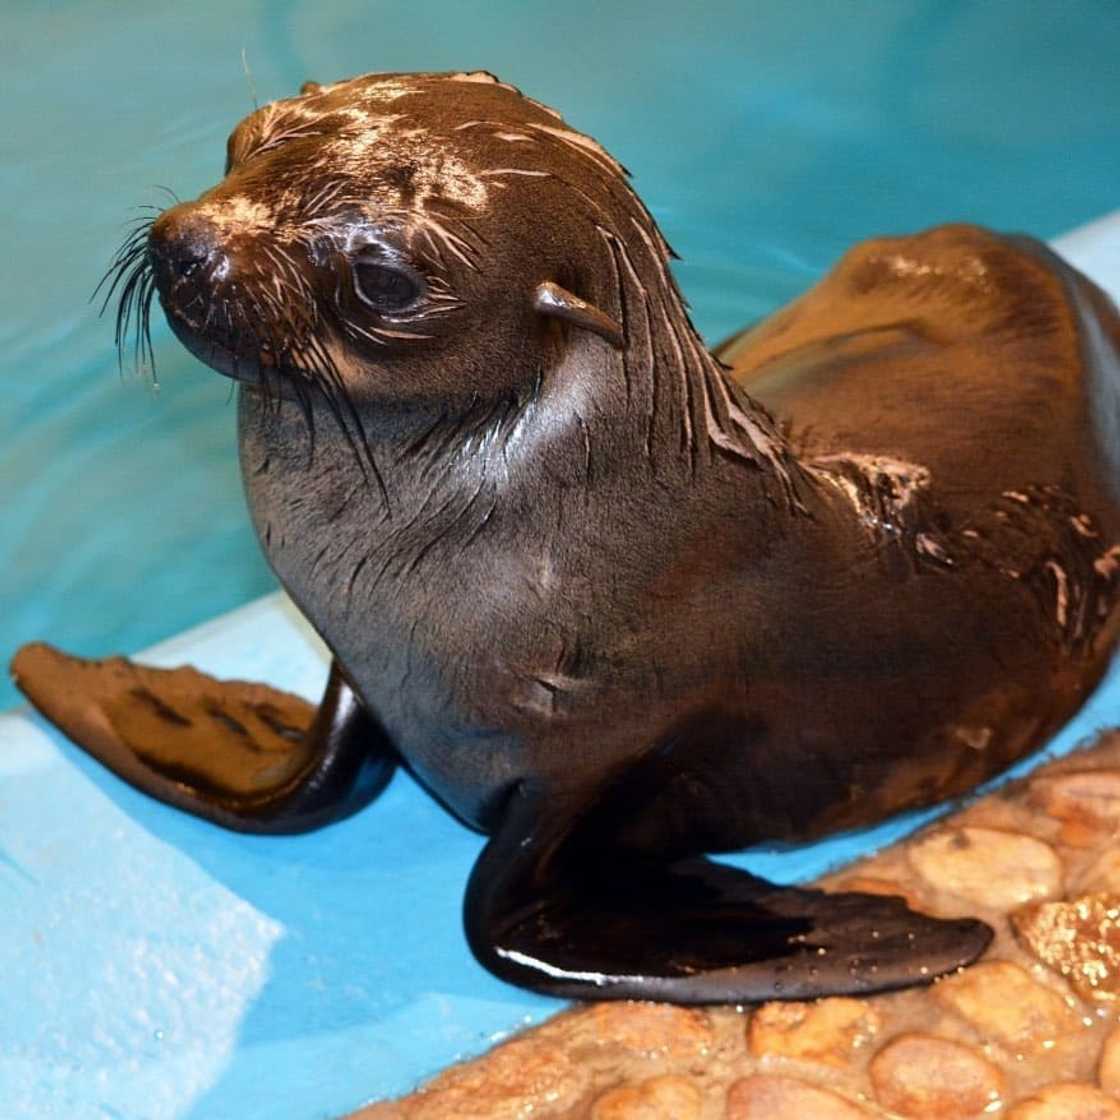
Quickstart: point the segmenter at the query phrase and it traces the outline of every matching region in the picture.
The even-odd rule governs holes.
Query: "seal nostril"
[[[218,237],[214,226],[199,210],[196,203],[184,203],[171,208],[163,213],[153,225],[149,235],[149,252],[157,277],[168,283],[183,280],[200,280],[203,267],[213,261],[218,251]]]
[[[196,273],[205,260],[205,256],[183,256],[173,261],[172,268],[178,277],[187,278]]]

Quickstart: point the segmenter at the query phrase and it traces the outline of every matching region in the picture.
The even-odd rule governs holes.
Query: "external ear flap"
[[[299,91],[300,95],[304,95],[318,93],[322,88],[321,83],[309,80],[302,84]]]
[[[535,289],[532,302],[535,310],[542,314],[555,317],[597,334],[617,349],[622,349],[625,344],[623,329],[615,320],[593,305],[581,299],[554,282],[547,281],[542,283]]]

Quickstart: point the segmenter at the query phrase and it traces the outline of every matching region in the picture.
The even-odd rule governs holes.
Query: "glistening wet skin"
[[[262,107],[234,130],[225,179],[197,200],[169,207],[118,258],[121,340],[134,321],[142,348],[153,292],[190,350],[239,382],[239,449],[253,523],[276,574],[335,655],[328,693],[314,718],[265,688],[80,661],[43,646],[24,647],[13,665],[18,682],[41,711],[116,772],[153,795],[227,827],[278,834],[326,823],[373,795],[400,759],[460,818],[491,836],[468,883],[465,932],[479,961],[512,982],[562,995],[714,1002],[872,991],[918,984],[976,958],[991,936],[981,921],[925,918],[894,898],[782,888],[702,858],[704,853],[846,829],[965,791],[1039,745],[1078,708],[1104,669],[1116,639],[1120,507],[1106,409],[1116,397],[1118,313],[1089,281],[1036,242],[960,225],[858,245],[803,299],[709,354],[695,332],[668,269],[669,249],[620,167],[599,145],[511,87],[478,74],[365,75]]]

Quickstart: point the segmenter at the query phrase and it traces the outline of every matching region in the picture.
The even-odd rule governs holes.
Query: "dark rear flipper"
[[[530,797],[518,792],[504,826],[486,848],[473,872],[466,904],[467,934],[475,954],[487,968],[513,983],[568,998],[654,999],[683,1003],[742,1002],[870,993],[920,985],[975,960],[987,948],[993,933],[983,922],[969,919],[945,921],[914,913],[900,898],[777,887],[748,873],[700,858],[660,865],[627,857],[599,846],[559,843]]]
[[[370,719],[334,664],[319,710],[299,697],[260,684],[218,680],[189,667],[166,670],[137,665],[121,657],[98,660],[77,659],[40,642],[22,647],[11,664],[12,677],[34,706],[64,733],[119,776],[151,796],[226,827],[244,832],[283,833],[306,831],[347,815],[375,797],[392,773],[395,759],[380,728]]]

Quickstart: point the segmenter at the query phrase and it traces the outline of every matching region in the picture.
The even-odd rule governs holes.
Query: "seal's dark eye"
[[[423,294],[424,289],[423,282],[415,273],[396,265],[379,262],[359,261],[354,264],[354,277],[355,289],[361,300],[378,311],[399,312],[413,306]]]

